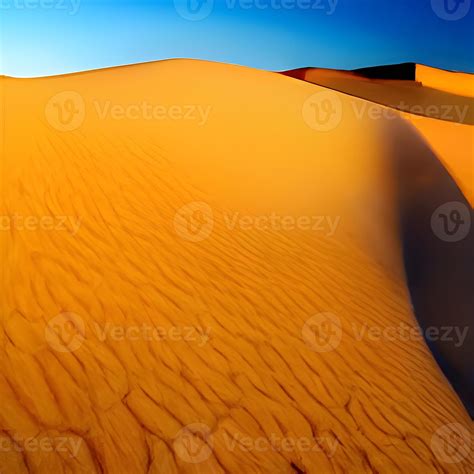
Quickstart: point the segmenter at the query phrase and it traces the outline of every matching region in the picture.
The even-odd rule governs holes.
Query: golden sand
[[[474,205],[474,126],[474,75],[444,71],[416,64],[416,81],[369,79],[348,71],[343,71],[312,68],[299,71],[299,76],[306,81],[329,88],[391,108],[399,110],[402,116],[415,127],[448,169],[470,203]],[[357,116],[362,113],[368,115],[372,114],[372,120],[378,120],[380,116],[378,106],[366,102],[361,108],[357,100],[350,104],[349,112]],[[388,112],[385,108],[384,116],[389,118],[399,115]]]
[[[474,76],[470,74],[458,72],[446,71],[422,65],[417,65],[416,70],[416,80],[421,82],[425,86],[449,92],[454,94],[474,98]]]
[[[402,126],[417,152],[430,153],[414,130],[393,119],[362,117],[336,112],[330,125],[316,121],[314,103],[323,107],[329,91],[342,110],[365,101],[273,73],[213,63],[181,60],[131,66],[42,79],[2,79],[3,122],[1,213],[2,290],[0,335],[1,473],[248,473],[473,472],[472,451],[453,459],[444,445],[453,425],[463,434],[473,429],[471,420],[420,337],[380,337],[380,332],[404,327],[417,329],[404,278],[395,215],[391,166],[387,157],[399,153],[383,137]],[[150,337],[150,328],[160,328],[160,337]]]

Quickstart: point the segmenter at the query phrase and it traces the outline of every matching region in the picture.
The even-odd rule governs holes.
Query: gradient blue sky
[[[474,46],[472,36],[474,29],[474,0],[462,0],[457,9],[455,0],[139,0],[0,0],[1,29],[0,74],[21,77],[41,76],[178,57],[197,58],[244,65],[271,70],[281,70],[307,66],[349,69],[373,65],[412,61],[448,69],[474,72]],[[196,16],[188,8],[188,1],[196,8]]]

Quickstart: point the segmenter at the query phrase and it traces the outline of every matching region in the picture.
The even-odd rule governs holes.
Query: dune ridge
[[[407,78],[402,80],[398,77],[402,74],[395,70],[397,79],[378,78],[375,73],[362,75],[361,70],[346,71],[312,68],[305,68],[284,72],[283,74],[326,87],[400,111],[401,115],[414,126],[450,171],[472,206],[474,202],[474,172],[473,168],[474,140],[473,124],[474,126],[473,75],[441,70],[416,64],[413,74],[414,80]],[[370,72],[373,67],[365,69]],[[369,106],[367,113],[371,111]]]

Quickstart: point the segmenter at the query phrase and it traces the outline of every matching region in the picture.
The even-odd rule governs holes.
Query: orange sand
[[[468,97],[474,97],[474,76],[471,74],[451,72],[452,71],[445,71],[422,65],[417,65],[416,70],[416,80],[422,82],[424,86],[425,86],[449,92],[455,94]]]
[[[416,64],[416,76],[417,82],[371,79],[359,76],[350,71],[329,70],[313,68],[299,70],[298,75],[301,79],[377,103],[400,110],[403,117],[412,123],[450,171],[470,203],[474,205],[474,127],[473,75],[444,71]],[[366,113],[374,109],[369,106],[365,109]],[[354,103],[349,110],[354,111]],[[378,120],[378,115],[373,116]]]
[[[1,442],[0,471],[11,473],[244,473],[473,472],[472,451],[453,464],[445,445],[452,422],[462,434],[472,429],[472,422],[421,338],[367,336],[367,326],[377,331],[416,326],[405,283],[396,226],[391,165],[386,158],[398,152],[384,139],[401,121],[341,114],[328,130],[314,119],[314,103],[333,93],[343,110],[365,101],[276,74],[221,64],[182,60],[131,66],[58,77],[27,80],[1,78],[4,120],[1,207],[2,287],[0,337]],[[413,129],[406,130],[415,158],[429,152]],[[160,340],[149,340],[140,329],[143,325],[164,330]],[[163,107],[154,120],[136,109],[146,104]],[[184,107],[193,105],[210,114],[198,114],[184,118]],[[39,440],[53,440],[54,449],[32,449]],[[64,437],[70,442],[66,451],[58,446]],[[279,217],[268,226],[269,216]]]

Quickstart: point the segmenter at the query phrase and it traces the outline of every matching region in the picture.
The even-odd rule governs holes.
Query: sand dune
[[[474,98],[474,76],[471,74],[456,72],[446,71],[422,65],[417,65],[416,70],[416,80],[421,82],[425,86],[449,92],[454,94]]]
[[[357,116],[340,111],[370,103],[278,74],[219,64],[180,60],[123,67],[65,76],[26,80],[1,78],[4,118],[2,182],[2,273],[0,379],[1,472],[214,473],[473,472],[474,462],[469,446],[472,421],[420,337],[406,288],[397,221],[397,184],[393,170],[399,158],[436,160],[414,129],[398,118]],[[328,101],[339,107],[326,123],[314,116]],[[385,139],[400,134],[408,146],[401,150]]]
[[[445,164],[472,205],[474,204],[474,174],[473,170],[474,134],[472,125],[474,125],[473,75],[444,71],[415,64],[414,75],[417,80],[399,80],[368,78],[355,71],[345,71],[311,68],[306,68],[285,72],[284,74],[361,98],[401,111],[403,117],[414,126]],[[375,121],[381,117],[370,107],[358,109],[356,104],[352,104],[347,112],[357,115],[361,113],[370,114]]]

